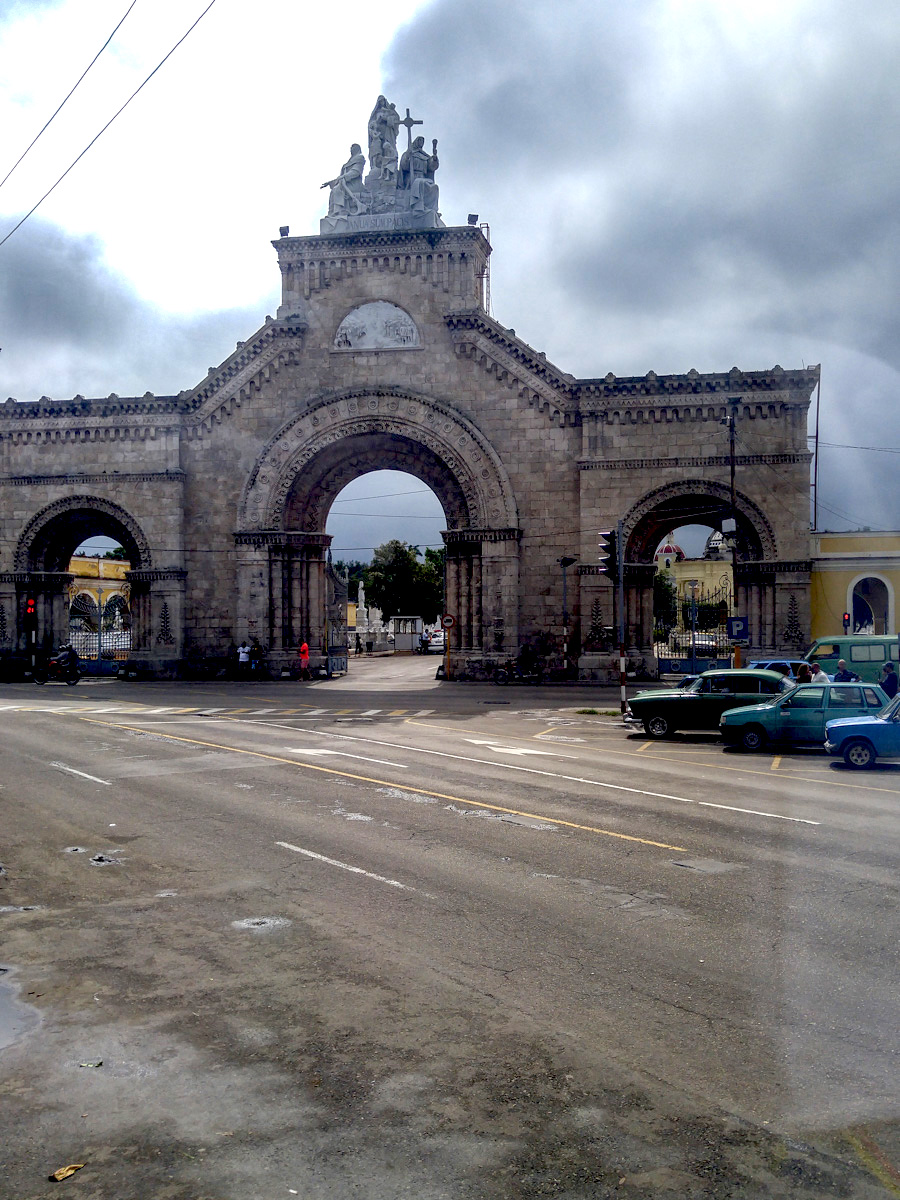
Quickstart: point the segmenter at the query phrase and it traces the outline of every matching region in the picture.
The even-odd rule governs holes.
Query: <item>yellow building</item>
[[[897,632],[896,594],[900,586],[900,532],[862,530],[837,533],[817,532],[812,535],[811,616],[811,634],[813,639],[843,632],[843,613],[850,614],[850,632],[893,634]]]
[[[69,587],[69,640],[83,660],[125,660],[131,649],[131,622],[129,609],[130,585],[125,579],[130,567],[129,561],[74,554],[69,563],[69,573],[74,577]]]

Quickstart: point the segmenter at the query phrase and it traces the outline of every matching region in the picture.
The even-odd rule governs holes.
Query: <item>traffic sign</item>
[[[734,644],[749,644],[749,622],[747,617],[727,617],[727,627],[729,640]]]
[[[455,617],[450,614],[445,614],[442,618],[441,623],[443,628],[449,630],[455,625]]]

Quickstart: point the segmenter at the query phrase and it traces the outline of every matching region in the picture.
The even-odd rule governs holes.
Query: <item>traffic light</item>
[[[24,628],[26,632],[32,632],[37,630],[37,612],[36,601],[34,597],[30,596],[26,598],[24,614]]]
[[[613,530],[599,531],[598,538],[599,560],[602,573],[612,580],[616,582],[618,573],[617,542],[616,532]]]
[[[843,627],[845,634],[849,631],[851,619],[851,614],[848,612],[843,612]]]

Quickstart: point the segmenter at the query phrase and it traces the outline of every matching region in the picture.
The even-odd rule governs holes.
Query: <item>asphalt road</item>
[[[743,756],[702,735],[656,744],[623,729],[613,693],[569,687],[538,689],[438,683],[434,657],[354,661],[347,679],[318,683],[168,685],[109,682],[0,688],[1,964],[9,969],[0,1005],[0,1144],[5,1161],[0,1196],[191,1200],[392,1198],[898,1196],[900,1192],[898,1117],[897,884],[900,766],[855,774],[814,751]],[[51,1170],[85,1162],[65,1184],[47,1182]]]

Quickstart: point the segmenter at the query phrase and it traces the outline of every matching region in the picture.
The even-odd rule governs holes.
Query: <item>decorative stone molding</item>
[[[677,500],[685,496],[707,496],[730,506],[730,488],[724,485],[706,480],[687,480],[669,483],[646,494],[623,517],[623,531],[627,545],[640,522],[669,501]],[[754,531],[766,560],[775,560],[777,556],[777,545],[774,531],[768,519],[759,507],[743,493],[736,492],[737,515],[744,518]]]
[[[185,477],[184,472],[179,470],[159,472],[134,472],[68,473],[56,475],[41,475],[0,477],[0,486],[24,487],[33,486],[49,486],[58,485],[73,486],[93,484],[113,484],[117,486],[123,483],[156,482],[183,484]]]
[[[248,342],[242,343],[219,368],[212,370],[206,379],[190,391],[181,393],[179,400],[182,410],[192,418],[188,425],[195,433],[208,428],[213,420],[234,410],[255,391],[259,391],[275,372],[299,362],[307,325],[299,316],[277,321],[268,318],[266,324]]]
[[[126,572],[126,578],[130,584],[144,584],[170,581],[183,582],[187,579],[187,571],[183,569],[161,569],[139,569]]]
[[[798,560],[794,561],[786,560],[739,560],[735,565],[735,572],[736,580],[743,583],[754,581],[767,576],[790,574],[809,575],[813,565],[812,560]]]
[[[105,498],[92,495],[79,494],[62,498],[38,511],[27,524],[21,535],[15,553],[14,564],[17,571],[28,570],[30,564],[32,547],[45,526],[51,521],[69,512],[85,509],[104,514],[114,519],[128,534],[139,553],[141,564],[147,566],[152,562],[151,550],[147,539],[137,521],[122,507]],[[115,477],[106,477],[110,482]]]
[[[466,311],[447,314],[445,318],[457,356],[471,360],[511,388],[515,388],[519,396],[539,411],[548,413],[563,423],[576,424],[577,414],[572,396],[573,378],[562,373],[541,354],[516,337],[513,331],[505,329],[481,311]]]
[[[397,387],[355,389],[314,399],[302,412],[290,420],[267,444],[246,484],[239,507],[241,528],[273,529],[283,525],[285,502],[302,471],[326,448],[344,440],[379,433],[391,434],[429,448],[452,476],[465,499],[470,525],[478,527],[516,527],[519,520],[510,482],[497,454],[473,423],[441,401]]]
[[[333,536],[325,533],[312,533],[289,530],[262,530],[258,531],[239,531],[234,534],[235,546],[249,546],[301,547],[310,546],[321,549],[327,549],[331,544]]]
[[[579,460],[578,469],[582,471],[591,470],[629,470],[701,468],[714,466],[721,467],[729,467],[731,459],[727,454],[704,457],[681,457],[636,459],[586,458]],[[811,453],[806,452],[797,454],[772,454],[736,455],[734,461],[737,466],[768,465],[784,465],[807,464],[813,459]]]
[[[457,544],[466,544],[497,543],[509,541],[518,543],[521,539],[521,530],[516,528],[493,529],[463,528],[442,531],[442,537],[448,549]]]
[[[786,372],[778,365],[769,370],[743,373],[736,367],[726,374],[701,374],[694,369],[683,375],[658,375],[652,371],[645,376],[618,378],[611,373],[602,379],[577,381],[575,391],[579,407],[584,411],[602,411],[614,407],[629,406],[651,400],[682,401],[695,404],[723,403],[722,398],[740,394],[743,402],[781,405],[789,403],[788,396],[791,391],[803,395],[806,403],[819,380],[820,366]],[[770,393],[770,398],[762,399],[763,393]],[[720,415],[726,415],[723,407]]]

